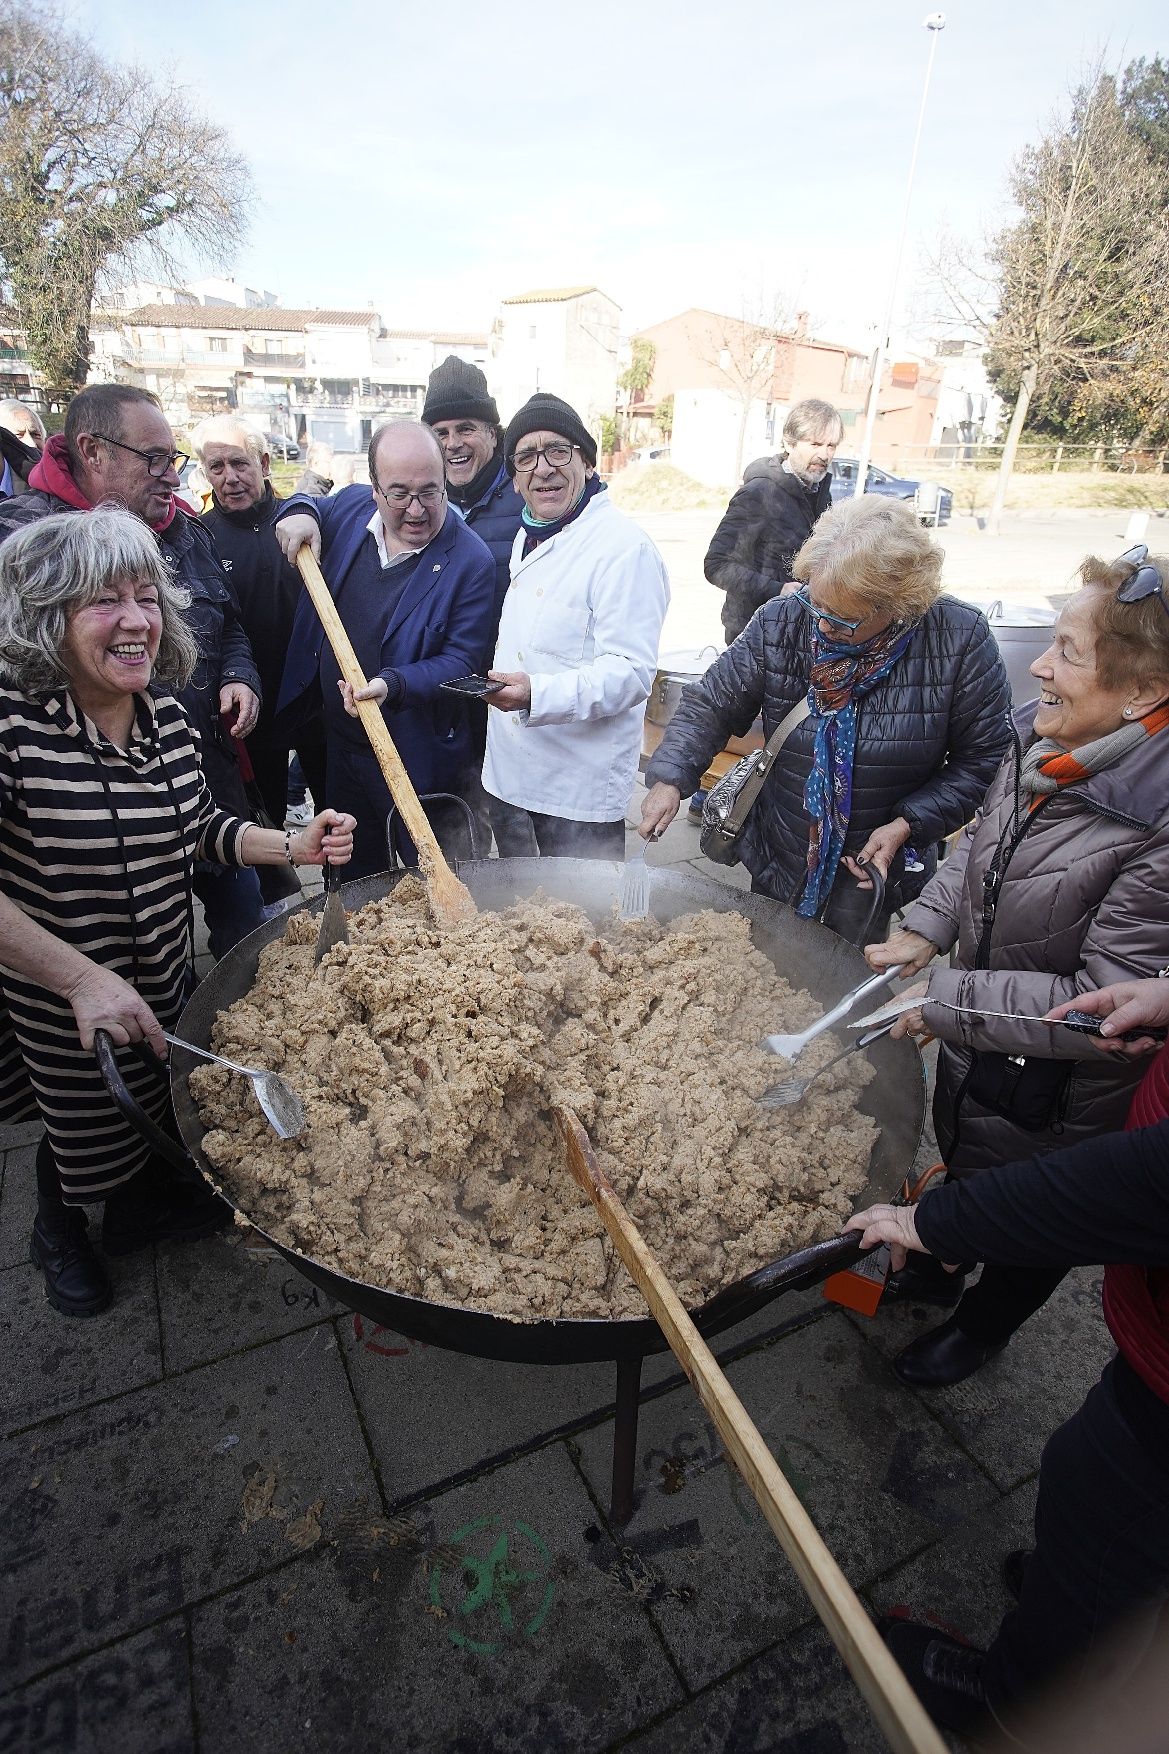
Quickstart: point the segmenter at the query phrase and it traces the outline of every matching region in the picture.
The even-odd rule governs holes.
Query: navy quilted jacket
[[[912,824],[912,843],[924,856],[933,844],[962,827],[975,813],[1009,743],[1010,689],[1001,656],[982,612],[944,596],[927,611],[912,642],[888,676],[860,701],[847,852],[858,851],[873,830],[902,815]],[[667,782],[688,796],[729,736],[745,734],[761,710],[767,737],[807,690],[811,661],[811,622],[797,601],[788,596],[769,601],[699,681],[686,687],[662,742],[646,770],[646,784]],[[805,882],[809,824],[802,799],[811,764],[815,721],[809,717],[791,732],[748,818],[741,841],[742,860],[761,891],[790,904],[798,900]],[[900,855],[889,872],[904,901],[925,881],[905,876]]]
[[[461,508],[466,522],[489,548],[495,561],[496,577],[494,604],[493,636],[489,649],[493,649],[503,603],[510,581],[510,560],[515,537],[520,525],[524,502],[508,475],[501,459],[498,472],[488,489],[473,505]]]

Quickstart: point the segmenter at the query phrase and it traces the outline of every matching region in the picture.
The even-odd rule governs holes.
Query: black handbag
[[[978,1104],[1028,1132],[1049,1131],[1063,1118],[1076,1065],[1075,1061],[975,1051],[963,1093]]]
[[[700,850],[704,856],[721,865],[730,866],[739,862],[741,856],[738,845],[747,817],[780,750],[793,730],[810,714],[806,694],[786,715],[763,747],[742,759],[709,790],[703,805]]]

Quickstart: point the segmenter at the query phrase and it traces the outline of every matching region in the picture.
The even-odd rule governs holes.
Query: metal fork
[[[779,1108],[793,1105],[801,1099],[810,1085],[826,1071],[854,1053],[863,1049],[892,1030],[894,1019],[868,1031],[835,1055],[815,1071],[803,1077],[794,1077],[782,1080],[768,1087],[756,1100],[758,1105],[768,1109]]]
[[[651,885],[651,871],[646,862],[646,852],[649,841],[656,841],[659,836],[655,833],[641,843],[640,847],[626,860],[623,871],[619,902],[619,916],[622,921],[644,919],[648,914]]]

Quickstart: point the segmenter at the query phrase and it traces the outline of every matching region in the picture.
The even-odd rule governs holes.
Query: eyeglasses
[[[148,472],[152,478],[159,479],[171,468],[180,471],[190,460],[189,454],[178,451],[144,451],[103,435],[102,442],[127,451],[139,457],[146,463]]]
[[[864,623],[865,617],[858,620],[850,620],[833,614],[814,604],[811,600],[806,586],[802,586],[791,594],[801,607],[818,621],[828,623],[832,628],[854,634]]]
[[[432,509],[439,504],[445,493],[445,488],[433,484],[425,486],[419,490],[410,490],[401,486],[383,487],[378,483],[378,490],[392,507],[405,509],[416,499],[424,509]]]
[[[1120,562],[1131,564],[1136,569],[1132,575],[1117,591],[1117,601],[1129,604],[1137,602],[1154,595],[1159,597],[1162,609],[1169,614],[1169,603],[1165,599],[1164,584],[1160,569],[1148,562],[1148,546],[1141,544],[1125,552],[1120,558]]]
[[[531,474],[535,470],[542,456],[550,467],[563,468],[571,462],[573,452],[580,450],[581,446],[565,441],[557,440],[543,447],[530,446],[514,453],[512,459],[513,466],[517,473]]]

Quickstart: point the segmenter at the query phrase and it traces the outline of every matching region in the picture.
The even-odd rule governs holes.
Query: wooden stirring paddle
[[[552,1111],[564,1139],[570,1172],[596,1207],[621,1258],[647,1301],[651,1312],[717,1428],[729,1455],[758,1503],[848,1669],[871,1708],[891,1747],[899,1754],[946,1754],[944,1743],[722,1371],[596,1159],[587,1133],[573,1110],[557,1104]]]
[[[392,739],[377,702],[357,701],[358,714],[398,811],[418,853],[420,873],[426,883],[435,920],[443,926],[457,926],[476,916],[477,909],[469,891],[449,867]],[[356,693],[368,685],[309,543],[304,543],[297,553],[296,562],[343,676]]]

